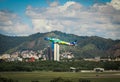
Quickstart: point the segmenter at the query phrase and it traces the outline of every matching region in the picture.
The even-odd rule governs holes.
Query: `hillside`
[[[0,54],[7,53],[11,53],[18,50],[24,50],[28,49],[33,50],[41,50],[47,47],[48,46],[52,45],[51,44],[50,42],[44,40],[45,37],[49,37],[58,38],[62,40],[71,42],[75,40],[77,40],[77,46],[66,46],[64,45],[60,46],[60,54],[61,52],[70,51],[74,53],[76,57],[89,57],[102,56],[106,56],[110,55],[115,56],[120,56],[120,40],[105,39],[105,38],[94,36],[89,37],[87,36],[78,36],[76,35],[63,33],[59,31],[53,31],[51,32],[43,33],[39,33],[33,34],[29,36],[23,37],[9,36],[1,35],[0,33]]]

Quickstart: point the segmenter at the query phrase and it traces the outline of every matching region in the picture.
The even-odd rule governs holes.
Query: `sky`
[[[97,36],[107,38],[116,39],[120,39],[120,0],[0,0],[0,34],[2,34],[12,36],[27,36],[38,32],[43,33],[57,30],[63,32],[77,35],[82,36]]]

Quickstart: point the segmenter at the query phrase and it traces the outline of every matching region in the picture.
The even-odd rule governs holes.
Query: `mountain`
[[[115,56],[120,56],[120,40],[116,40],[101,38],[103,37],[93,36],[90,37],[86,36],[79,36],[72,34],[68,34],[58,31],[54,31],[50,32],[44,33],[39,33],[33,34],[29,36],[9,36],[1,35],[0,33],[0,54],[6,53],[10,53],[21,50],[42,50],[47,47],[52,45],[51,44],[51,43],[47,41],[44,40],[45,37],[49,37],[58,38],[64,41],[72,42],[73,41],[77,40],[77,46],[70,46],[60,45],[60,53],[67,51],[73,52],[73,55],[74,53],[76,57],[89,57],[102,56],[106,56],[110,55]]]

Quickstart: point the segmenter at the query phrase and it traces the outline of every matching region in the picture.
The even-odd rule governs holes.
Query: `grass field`
[[[110,72],[96,73],[92,72],[84,73],[79,72],[75,73],[71,72],[0,72],[1,77],[10,78],[16,80],[18,80],[20,82],[29,82],[33,81],[46,82],[51,82],[49,81],[55,78],[60,77],[62,78],[71,80],[73,82],[78,82],[78,79],[86,79],[91,81],[89,82],[120,82],[120,72]]]

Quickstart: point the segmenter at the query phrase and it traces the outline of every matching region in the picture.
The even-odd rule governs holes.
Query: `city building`
[[[47,60],[53,60],[53,54],[52,49],[49,45],[47,49]]]
[[[56,44],[55,42],[54,47],[54,61],[60,61],[59,48],[59,44]]]

